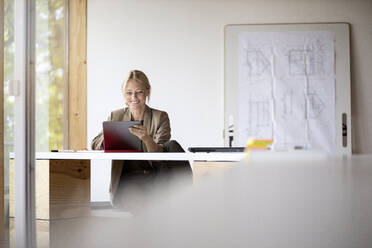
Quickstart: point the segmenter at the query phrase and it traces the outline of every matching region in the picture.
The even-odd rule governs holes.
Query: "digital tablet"
[[[132,121],[126,122],[122,121],[120,122],[104,121],[103,126],[104,148],[105,152],[142,152],[142,147],[141,140],[136,136],[129,132],[129,128],[135,125],[143,125],[143,121]]]

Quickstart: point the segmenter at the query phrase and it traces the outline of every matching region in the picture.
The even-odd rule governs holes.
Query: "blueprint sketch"
[[[325,31],[295,31],[291,32],[241,32],[238,39],[239,107],[238,140],[241,145],[245,145],[249,138],[274,139],[273,148],[288,149],[300,146],[304,148],[325,150],[330,153],[335,153],[335,101],[334,36],[333,32]]]
[[[242,99],[246,107],[247,108],[240,108],[240,112],[239,114],[240,118],[240,122],[246,123],[240,126],[240,133],[244,137],[254,137],[263,139],[269,136],[272,137],[272,102],[269,97],[259,96],[249,97]]]

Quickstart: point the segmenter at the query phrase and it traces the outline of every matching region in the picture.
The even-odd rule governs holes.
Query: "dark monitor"
[[[244,152],[245,147],[190,147],[187,149],[191,152],[208,152],[206,153],[215,152]]]

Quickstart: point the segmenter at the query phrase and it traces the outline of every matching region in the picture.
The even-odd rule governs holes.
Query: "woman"
[[[130,129],[130,132],[138,137],[142,142],[142,148],[144,152],[184,152],[181,146],[175,141],[170,141],[171,131],[168,115],[166,112],[150,108],[146,103],[150,96],[151,87],[147,77],[142,71],[134,70],[129,73],[128,79],[124,81],[122,87],[126,108],[120,109],[113,111],[107,121],[143,121],[143,125],[137,125]],[[164,162],[159,163],[148,161],[129,161],[112,161],[110,189],[110,196],[112,204],[116,207],[123,208],[133,211],[138,210],[138,208],[145,205],[146,198],[150,198],[152,192],[158,182],[163,182],[176,172],[179,174],[186,174],[190,179],[192,175],[190,166],[188,162],[175,162],[171,164]],[[102,132],[94,138],[91,145],[93,149],[103,149],[103,137]]]

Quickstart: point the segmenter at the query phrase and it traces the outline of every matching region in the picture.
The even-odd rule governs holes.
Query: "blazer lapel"
[[[131,114],[128,107],[124,109],[123,121],[131,121]]]
[[[145,111],[144,114],[144,124],[143,124],[146,129],[149,135],[150,133],[151,125],[152,117],[152,113],[150,108],[146,105]]]
[[[152,117],[152,113],[150,108],[146,105],[145,111],[144,113],[144,117],[143,121],[144,121],[143,125],[146,129],[149,135],[150,134],[151,136],[150,132]],[[142,145],[143,151],[147,152],[147,148],[145,144],[143,142]],[[150,161],[150,166],[152,166],[152,164]]]

